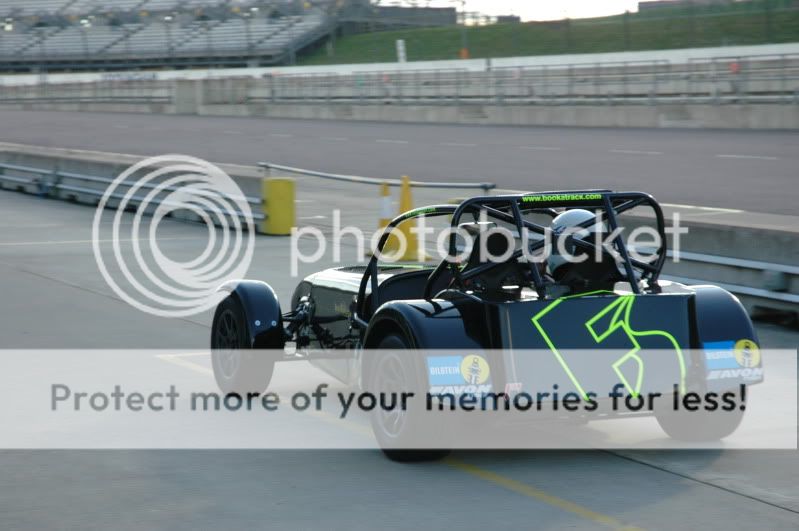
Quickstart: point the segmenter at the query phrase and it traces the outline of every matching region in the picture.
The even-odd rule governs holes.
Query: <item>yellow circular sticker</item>
[[[758,345],[753,341],[749,339],[743,339],[736,342],[734,349],[734,353],[739,366],[746,368],[752,368],[760,366],[761,357]]]
[[[488,379],[490,375],[490,370],[488,362],[483,357],[476,355],[469,355],[464,357],[463,361],[461,362],[460,369],[462,375],[467,384],[476,385],[484,384]]]

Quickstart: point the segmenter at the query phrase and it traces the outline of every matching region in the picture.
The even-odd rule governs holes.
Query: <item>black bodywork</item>
[[[647,385],[706,377],[711,369],[700,352],[709,345],[745,340],[757,345],[757,337],[746,311],[733,295],[715,286],[681,286],[659,280],[666,257],[667,238],[663,213],[658,203],[648,194],[589,190],[478,197],[453,205],[430,206],[404,213],[389,224],[375,254],[365,266],[335,268],[315,273],[299,283],[292,298],[290,312],[282,314],[275,293],[263,282],[239,281],[223,287],[241,301],[249,326],[251,349],[286,349],[277,360],[309,360],[347,384],[359,385],[370,364],[368,352],[389,334],[400,334],[412,348],[493,351],[489,360],[496,390],[516,381],[534,386],[537,375],[565,371],[575,391],[586,391],[586,378],[612,366],[614,360],[574,355],[570,360],[568,352],[579,350],[629,350],[631,341],[647,352],[667,351],[681,357],[662,370],[646,372]],[[541,263],[523,260],[521,244],[504,264],[442,260],[437,266],[381,264],[379,258],[391,231],[402,223],[420,217],[450,216],[453,229],[483,217],[534,237],[526,248],[532,255],[544,249],[547,224],[530,219],[552,219],[562,211],[576,208],[593,210],[597,217],[580,225],[586,228],[601,221],[612,231],[619,227],[619,216],[636,208],[646,208],[662,242],[647,262],[633,260],[621,235],[610,243],[618,266],[616,288],[591,290],[590,283],[565,290],[549,277]],[[723,387],[760,382],[761,374],[725,378]],[[515,354],[520,349],[549,351],[556,355],[532,358]],[[516,278],[517,285],[505,290],[497,278]],[[594,244],[576,239],[570,244],[594,251]],[[457,254],[457,236],[449,237],[450,256]]]

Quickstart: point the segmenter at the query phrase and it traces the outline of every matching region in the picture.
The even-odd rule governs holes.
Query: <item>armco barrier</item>
[[[112,158],[99,154],[87,155],[83,158],[66,155],[62,157],[43,156],[36,154],[34,149],[23,149],[17,152],[0,151],[0,189],[13,190],[95,206],[99,203],[107,188],[116,177],[135,163],[140,161],[139,157],[116,155]],[[274,190],[257,168],[235,167],[235,173],[225,168],[245,195],[236,199],[246,201],[251,207],[250,219],[263,234],[278,235],[288,234],[295,223],[295,213],[293,201],[271,201],[262,194]],[[158,187],[160,192],[150,203],[154,205],[169,203],[160,196],[175,191],[175,187],[144,184],[141,191],[130,197],[128,204],[133,207],[140,205],[145,195]],[[109,195],[108,206],[117,206],[133,182],[120,184],[119,191]],[[179,219],[198,220],[197,214],[180,210],[171,213],[172,217]],[[274,189],[283,194],[286,189],[285,180],[274,180],[283,184]],[[245,219],[245,213],[236,212],[241,219]],[[272,213],[265,208],[269,205]]]
[[[385,179],[328,173],[280,165],[267,162],[261,162],[257,164],[271,175],[288,173],[297,175],[301,175],[315,177],[322,179],[361,184],[381,186],[385,184],[391,187],[400,187],[403,183],[403,179]],[[497,187],[492,183],[435,182],[421,181],[410,181],[410,186],[414,188],[463,189],[481,190],[485,195]]]

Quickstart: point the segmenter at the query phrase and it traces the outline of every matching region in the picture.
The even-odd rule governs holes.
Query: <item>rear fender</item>
[[[697,286],[690,288],[695,291],[694,304],[694,317],[697,347],[704,353],[704,359],[696,360],[705,371],[708,388],[715,389],[735,388],[740,384],[755,384],[763,381],[763,368],[758,338],[752,322],[744,307],[734,295],[716,286]]]

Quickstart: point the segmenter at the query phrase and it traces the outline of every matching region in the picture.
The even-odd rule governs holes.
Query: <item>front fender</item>
[[[251,280],[232,280],[219,287],[217,292],[226,292],[237,298],[244,310],[252,349],[282,349],[285,345],[285,340],[281,309],[277,295],[267,283]]]

